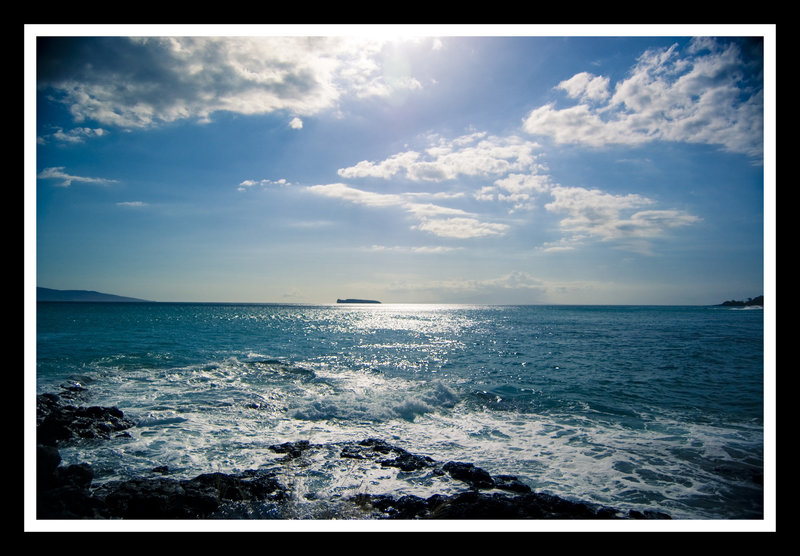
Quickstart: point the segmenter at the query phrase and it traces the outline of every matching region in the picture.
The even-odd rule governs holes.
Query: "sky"
[[[686,29],[665,27],[641,29],[423,26],[127,28],[26,26],[26,268],[37,286],[59,289],[86,289],[156,301],[330,303],[347,296],[391,303],[596,304],[712,304],[758,296],[773,287],[774,143],[774,26]]]

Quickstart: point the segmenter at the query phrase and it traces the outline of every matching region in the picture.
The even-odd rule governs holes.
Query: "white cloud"
[[[473,195],[476,199],[484,201],[499,201],[513,204],[511,212],[522,210],[531,210],[534,206],[533,201],[536,196],[549,192],[552,186],[549,175],[536,173],[528,174],[518,174],[514,173],[495,181],[492,186],[484,186]]]
[[[68,187],[74,182],[78,182],[99,184],[103,185],[111,183],[116,183],[116,180],[101,178],[86,177],[67,174],[64,170],[64,167],[51,167],[43,169],[38,175],[38,178],[43,179],[54,179],[63,180],[60,184],[56,184],[63,187]]]
[[[309,186],[308,190],[313,193],[371,207],[398,207],[413,216],[418,223],[411,228],[427,232],[441,237],[465,239],[502,234],[507,231],[508,226],[504,224],[484,222],[475,215],[463,210],[429,203],[421,203],[415,200],[416,195],[379,193],[358,189],[342,183]]]
[[[618,242],[622,247],[641,252],[649,252],[650,243],[646,240],[662,237],[671,229],[690,225],[699,222],[699,218],[683,211],[675,210],[638,210],[655,204],[652,200],[636,194],[620,195],[613,195],[597,190],[590,190],[585,188],[555,186],[551,191],[554,200],[545,206],[546,210],[566,215],[560,222],[561,229],[570,234],[569,241],[549,246],[549,250],[566,249],[572,241],[578,241],[589,238]]]
[[[368,248],[369,251],[378,252],[396,252],[403,253],[426,254],[441,254],[459,250],[462,249],[458,247],[444,246],[390,246],[374,245]]]
[[[120,202],[116,203],[117,205],[118,206],[130,208],[139,208],[147,206],[147,203],[145,203],[141,201],[126,201],[124,202]]]
[[[676,210],[656,210],[653,200],[637,194],[613,195],[599,190],[562,186],[553,182],[545,167],[538,160],[538,144],[513,136],[501,138],[478,132],[447,140],[434,138],[423,153],[411,150],[396,154],[378,162],[363,161],[353,166],[339,170],[339,176],[350,178],[381,178],[386,180],[399,176],[416,181],[435,181],[466,176],[499,176],[489,185],[483,185],[471,195],[479,201],[499,203],[509,206],[508,213],[534,210],[537,201],[546,201],[545,210],[561,216],[559,227],[566,235],[561,241],[541,246],[544,251],[573,249],[589,240],[613,242],[621,248],[643,253],[651,252],[651,240],[664,237],[672,229],[697,223],[700,219],[685,212]],[[419,221],[412,228],[451,239],[463,239],[506,234],[510,228],[508,224],[488,221],[484,216],[425,200],[437,201],[462,197],[464,193],[381,193],[363,190],[341,183],[310,187],[312,192],[372,207],[400,207]],[[585,75],[579,88],[574,82],[576,95],[581,95],[596,79]],[[598,123],[597,137],[609,132]],[[584,105],[578,108],[585,113],[589,108]]]
[[[383,161],[377,163],[373,163],[368,161],[362,161],[351,167],[347,168],[339,169],[337,173],[344,178],[353,178],[376,177],[387,179],[391,178],[400,173],[407,168],[417,163],[421,155],[417,152],[411,151],[396,154]]]
[[[284,187],[292,184],[290,182],[283,178],[277,180],[264,179],[258,180],[252,180],[250,179],[241,181],[237,188],[240,191],[244,191],[255,186],[267,187],[270,186],[275,186],[275,185]]]
[[[40,144],[44,144],[47,140],[52,139],[59,142],[71,143],[75,144],[84,142],[88,139],[95,138],[108,134],[107,130],[101,128],[79,127],[68,130],[58,129],[51,134],[38,139]]]
[[[404,206],[407,202],[402,195],[370,192],[354,188],[342,183],[334,183],[330,184],[309,186],[308,190],[314,193],[372,207]]]
[[[207,122],[216,111],[229,111],[240,114],[263,114],[281,110],[291,111],[298,116],[292,122],[294,129],[301,121],[299,117],[335,107],[338,101],[347,95],[360,96],[389,95],[398,89],[414,90],[421,86],[413,76],[387,82],[380,62],[382,49],[393,38],[363,37],[288,37],[145,37],[139,38],[105,37],[84,40],[96,41],[89,57],[78,57],[62,60],[60,64],[46,64],[41,71],[40,88],[69,107],[76,122],[95,121],[107,126],[138,128],[189,118]],[[71,38],[57,38],[67,42]]]
[[[293,129],[302,129],[303,125],[303,121],[298,117],[294,117],[289,123],[289,127]]]
[[[594,146],[613,144],[634,145],[657,140],[720,145],[727,150],[759,158],[762,153],[763,127],[763,92],[749,83],[749,61],[744,59],[737,43],[722,44],[710,39],[696,39],[681,55],[676,45],[666,49],[646,51],[639,59],[627,78],[617,83],[612,96],[608,96],[608,79],[582,72],[558,85],[571,98],[579,98],[580,104],[558,110],[553,102],[531,111],[524,120],[523,128],[531,134],[551,136],[558,143],[581,143]]]
[[[508,230],[509,226],[505,224],[497,223],[484,222],[475,218],[455,217],[457,218],[435,219],[426,219],[419,224],[413,227],[419,230],[428,232],[441,237],[460,239],[467,239],[495,235],[502,235]]]
[[[608,98],[610,93],[608,92],[609,78],[605,77],[596,76],[587,72],[582,72],[574,76],[568,80],[563,81],[557,85],[557,88],[565,90],[570,98],[577,98],[582,100],[599,101]]]
[[[473,133],[451,140],[439,139],[424,150],[424,154],[413,150],[395,154],[382,161],[376,162],[362,161],[353,166],[338,170],[338,174],[344,178],[379,177],[385,179],[402,176],[413,181],[442,181],[455,179],[461,176],[480,176],[501,175],[509,172],[530,170],[535,165],[536,157],[535,153],[540,148],[537,143],[514,136],[502,137],[488,136],[484,133]]]

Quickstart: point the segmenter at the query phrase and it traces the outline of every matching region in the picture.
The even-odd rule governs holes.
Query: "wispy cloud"
[[[141,208],[147,206],[147,203],[145,203],[141,201],[125,201],[116,203],[118,207],[119,206],[129,208]]]
[[[430,254],[437,255],[462,250],[462,247],[442,246],[394,246],[372,245],[366,249],[372,252],[392,252],[403,253],[426,254]]]
[[[397,207],[412,215],[418,223],[411,228],[431,233],[440,237],[465,239],[502,234],[508,229],[508,225],[481,221],[478,216],[461,209],[442,206],[431,203],[421,203],[415,200],[415,195],[380,193],[362,190],[342,183],[309,186],[308,190],[313,193],[371,207]]]
[[[423,219],[420,223],[412,228],[427,232],[442,237],[460,239],[467,239],[495,235],[502,235],[506,233],[510,226],[506,224],[489,222],[482,221],[476,218],[460,217],[437,219]]]
[[[53,140],[58,142],[75,144],[82,143],[89,139],[101,137],[108,134],[108,131],[102,128],[80,127],[76,127],[68,130],[58,129],[52,133],[38,138],[38,143],[43,144],[48,141]]]
[[[759,88],[752,88],[743,69],[747,65],[736,42],[723,44],[711,39],[700,38],[692,41],[683,53],[676,45],[663,49],[645,51],[626,78],[616,83],[613,92],[609,89],[609,78],[585,73],[578,74],[558,84],[556,88],[566,91],[568,97],[580,100],[578,105],[557,109],[554,102],[532,110],[524,120],[524,130],[534,135],[550,136],[558,143],[578,143],[596,146],[612,144],[636,145],[658,140],[719,145],[732,152],[743,153],[758,159],[762,156],[763,124],[763,91]]]
[[[530,273],[521,271],[515,271],[490,278],[467,279],[426,280],[422,277],[396,278],[390,280],[387,284],[387,289],[391,291],[411,292],[424,291],[440,292],[440,294],[495,294],[499,292],[512,290],[517,292],[526,291],[542,294],[565,289],[585,289],[588,284],[584,282],[559,282],[549,281],[535,276]]]
[[[43,179],[51,179],[62,180],[58,185],[64,187],[68,187],[74,182],[90,183],[104,185],[112,183],[116,183],[117,180],[102,178],[88,177],[72,175],[68,174],[64,171],[64,167],[50,167],[44,169],[38,174],[38,178]]]
[[[284,187],[290,186],[292,183],[283,178],[277,180],[265,179],[256,180],[250,179],[244,180],[238,184],[237,189],[240,191],[245,191],[256,186],[261,187],[277,186]]]
[[[593,190],[577,187],[563,187],[559,186],[551,189],[550,193],[554,200],[545,206],[546,210],[565,215],[560,222],[561,229],[570,235],[569,240],[573,242],[588,239],[598,239],[602,241],[613,241],[630,250],[650,254],[649,240],[662,237],[671,229],[690,225],[701,221],[698,217],[679,210],[639,210],[653,205],[655,201],[637,194],[613,195],[597,190]],[[568,244],[562,243],[550,249],[564,249]]]

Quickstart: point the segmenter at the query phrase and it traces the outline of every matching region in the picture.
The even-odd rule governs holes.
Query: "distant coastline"
[[[764,307],[763,299],[763,295],[753,298],[749,298],[745,301],[741,301],[733,300],[725,301],[717,306],[742,307]]]
[[[37,302],[102,302],[153,303],[149,300],[118,295],[88,290],[59,290],[37,286]],[[764,301],[763,294],[746,300],[728,300],[713,306],[722,307],[764,307]],[[381,304],[381,301],[367,299],[348,298],[344,299],[337,299],[337,304]]]
[[[37,287],[37,302],[147,302],[147,300],[110,294],[87,290],[59,290],[41,287]]]

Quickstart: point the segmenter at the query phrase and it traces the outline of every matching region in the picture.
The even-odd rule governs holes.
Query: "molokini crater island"
[[[382,302],[375,300],[357,299],[351,298],[346,299],[337,299],[337,304],[379,304]]]

